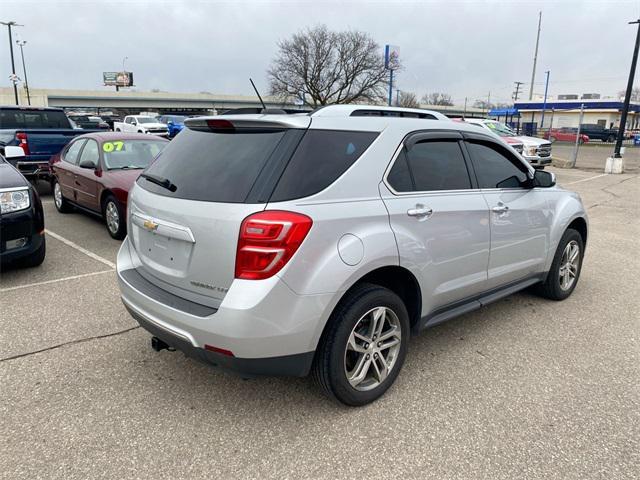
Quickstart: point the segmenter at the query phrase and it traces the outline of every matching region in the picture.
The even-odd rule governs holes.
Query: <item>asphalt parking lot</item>
[[[631,479],[640,472],[640,316],[639,299],[640,174],[606,175],[592,171],[550,169],[557,173],[560,184],[580,192],[588,209],[591,229],[581,281],[571,298],[558,304],[525,292],[432,329],[411,340],[408,359],[397,382],[381,400],[358,410],[329,402],[308,379],[272,378],[245,380],[219,372],[176,353],[151,351],[148,335],[128,315],[119,299],[113,264],[120,242],[110,239],[102,222],[82,214],[57,214],[50,195],[44,195],[48,253],[40,268],[4,272],[0,284],[0,479],[169,478],[491,478]]]

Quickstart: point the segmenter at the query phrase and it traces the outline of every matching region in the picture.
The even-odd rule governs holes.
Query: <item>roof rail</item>
[[[372,105],[329,105],[316,110],[310,115],[313,117],[338,117],[361,116],[388,117],[413,118],[441,120],[448,120],[448,117],[442,113],[431,110],[396,107],[391,107]]]

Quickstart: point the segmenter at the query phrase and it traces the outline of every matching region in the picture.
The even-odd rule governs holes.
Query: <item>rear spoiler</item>
[[[225,117],[217,116],[215,117],[200,117],[188,119],[184,122],[186,127],[193,130],[204,131],[232,132],[238,129],[249,130],[280,130],[294,128],[307,128],[311,118],[306,117],[308,120],[304,126],[301,122],[289,122],[285,119],[267,118],[262,119],[258,118],[251,118]]]

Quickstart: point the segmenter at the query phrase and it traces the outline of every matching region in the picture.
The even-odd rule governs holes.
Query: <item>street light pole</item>
[[[614,158],[621,158],[620,150],[622,146],[631,96],[634,80],[640,44],[640,19],[628,23],[631,24],[637,24],[638,28],[629,76],[628,81],[621,117],[620,125],[618,131],[616,143],[614,151]]]
[[[16,105],[19,105],[19,100],[17,87],[17,83],[15,80],[16,75],[15,70],[14,55],[13,51],[12,30],[12,26],[24,26],[18,24],[14,21],[10,21],[8,22],[0,22],[0,24],[6,25],[8,27],[10,54],[12,70],[12,78]]]
[[[540,129],[543,130],[544,128],[544,120],[546,108],[548,90],[550,71],[546,71],[546,80],[544,97],[542,113],[541,118],[541,122]]]
[[[24,45],[26,45],[27,41],[16,40],[16,42],[20,47],[21,57],[23,66],[24,78],[24,86],[26,91],[28,103],[28,105],[31,105],[30,100],[30,95],[28,83],[26,67],[23,50]]]

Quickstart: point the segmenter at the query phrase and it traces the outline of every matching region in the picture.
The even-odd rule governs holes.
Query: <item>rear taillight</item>
[[[236,256],[235,277],[241,279],[259,280],[271,277],[283,268],[300,246],[311,228],[313,222],[310,218],[302,214],[284,211],[264,211],[248,216],[243,222],[241,226]]]
[[[29,155],[30,153],[27,137],[27,134],[23,132],[17,132],[15,136],[16,138],[19,142],[19,146],[23,149],[25,156]]]

